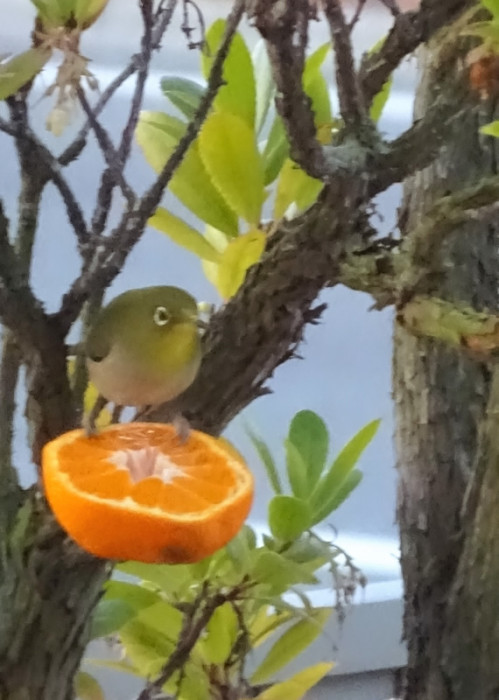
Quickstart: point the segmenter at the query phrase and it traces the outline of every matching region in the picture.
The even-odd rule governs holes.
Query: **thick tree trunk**
[[[86,644],[90,615],[102,591],[102,585],[109,573],[109,565],[102,560],[91,557],[75,546],[62,532],[47,512],[40,496],[34,491],[24,493],[25,499],[0,553],[0,700],[70,700],[73,696],[73,677],[79,665]]]
[[[478,457],[479,429],[484,420],[490,388],[489,369],[430,340],[418,339],[396,327],[393,378],[396,415],[396,439],[398,475],[398,518],[401,536],[401,558],[405,589],[404,631],[409,655],[404,699],[409,700],[487,700],[499,697],[499,636],[497,632],[499,596],[496,592],[499,572],[499,486],[490,491],[490,482],[497,482],[497,450],[491,451],[485,428]],[[436,198],[497,171],[495,141],[478,136],[478,126],[495,118],[490,103],[475,104],[478,98],[470,94],[468,105],[456,97],[456,118],[449,132],[446,148],[436,162],[406,183],[403,214],[409,230]],[[497,309],[498,253],[498,228],[472,221],[449,237],[438,260],[434,260],[434,273],[424,290],[452,301],[463,301],[475,307]],[[421,57],[422,74],[416,104],[416,116],[420,116],[441,91],[459,94],[455,82],[463,79],[462,56],[457,55],[456,44],[462,43],[455,27],[441,34]],[[475,461],[480,472],[474,480]]]

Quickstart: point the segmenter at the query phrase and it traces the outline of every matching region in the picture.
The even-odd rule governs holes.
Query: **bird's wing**
[[[97,323],[90,332],[85,344],[85,355],[91,360],[95,362],[100,362],[109,354],[111,345],[108,333],[103,325],[98,322]]]

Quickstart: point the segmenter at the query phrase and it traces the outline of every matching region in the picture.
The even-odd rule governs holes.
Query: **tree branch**
[[[296,0],[292,2],[270,3],[266,0],[250,0],[247,4],[248,17],[253,21],[265,41],[277,90],[276,108],[284,124],[290,145],[290,150],[293,160],[310,175],[324,181],[328,179],[330,171],[323,148],[317,139],[310,99],[303,90],[302,79],[307,38],[308,19],[312,10],[310,0]]]
[[[9,123],[0,116],[0,131],[12,136],[22,143],[22,147],[29,151],[33,151],[37,158],[37,167],[40,171],[40,177],[44,174],[47,180],[51,180],[58,190],[65,205],[68,218],[76,235],[80,252],[84,257],[88,243],[88,232],[82,210],[69,185],[61,172],[60,166],[57,160],[41,142],[28,125]]]
[[[208,596],[208,586],[206,582],[202,587],[199,594],[190,606],[189,611],[185,613],[183,623],[176,646],[158,677],[153,681],[149,682],[139,696],[137,700],[152,700],[174,673],[183,667],[187,661],[192,650],[208,624],[216,609],[228,602],[234,601],[240,598],[244,590],[244,584],[235,587],[226,593],[218,592]]]
[[[396,16],[392,27],[380,49],[374,53],[366,54],[362,62],[359,74],[362,92],[366,106],[370,105],[376,94],[380,91],[392,72],[406,56],[414,52],[419,45],[429,40],[439,29],[455,20],[462,13],[474,5],[474,0],[439,0],[433,3],[423,3],[418,11],[400,13]]]
[[[350,29],[346,22],[339,0],[323,0],[323,7],[330,29],[336,60],[336,80],[340,105],[340,112],[347,129],[355,134],[359,134],[366,123],[366,112],[363,104],[357,75],[355,69],[350,34]]]
[[[219,88],[223,83],[223,65],[233,37],[244,12],[245,0],[236,0],[227,20],[225,33],[212,65],[207,87],[194,116],[177,146],[154,183],[144,194],[132,210],[127,210],[118,224],[95,254],[92,260],[84,266],[80,275],[63,298],[61,307],[56,316],[67,332],[80,313],[82,306],[88,298],[90,293],[107,287],[121,270],[130,252],[142,235],[148,220],[158,206],[166,186],[196,137],[212,105]]]
[[[129,64],[107,87],[102,93],[99,99],[93,109],[93,115],[97,118],[122,84],[141,68],[143,64],[143,54],[141,52],[133,56]],[[155,22],[151,37],[151,51],[156,51],[160,48],[162,39],[171,21],[178,0],[168,0],[166,7],[162,2],[154,18]],[[91,129],[91,125],[88,119],[86,124],[82,127],[72,143],[61,153],[58,159],[59,164],[63,166],[67,166],[79,156],[85,146],[87,137]]]

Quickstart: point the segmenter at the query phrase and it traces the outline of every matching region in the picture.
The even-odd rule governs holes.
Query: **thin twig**
[[[85,264],[80,275],[63,298],[57,317],[67,332],[80,313],[82,307],[92,291],[106,288],[121,270],[130,252],[142,235],[148,219],[158,206],[166,186],[191,145],[197,136],[219,89],[223,82],[223,65],[229,50],[231,42],[244,11],[245,0],[237,0],[228,16],[224,36],[213,62],[206,90],[191,122],[156,180],[137,203],[133,210],[125,212],[117,226],[105,240],[95,254],[92,260]]]
[[[26,126],[20,128],[15,124],[0,117],[0,130],[22,141],[27,149],[34,151],[38,157],[38,163],[37,167],[41,170],[45,169],[46,178],[51,180],[59,191],[66,208],[68,218],[76,235],[80,252],[84,257],[88,244],[88,231],[81,207],[67,181],[62,174],[60,166],[57,160],[38,138],[31,128]]]
[[[183,623],[176,646],[158,677],[153,681],[147,684],[146,688],[140,693],[138,700],[151,700],[161,689],[174,673],[183,667],[187,661],[191,652],[207,625],[216,609],[220,607],[227,602],[231,602],[240,598],[244,590],[244,585],[235,587],[227,593],[218,592],[208,597],[208,585],[206,581],[195,600],[190,606],[190,610],[184,617]]]
[[[473,0],[440,0],[440,2],[422,3],[420,10],[398,13],[391,29],[379,50],[365,55],[360,68],[359,77],[362,92],[366,106],[370,105],[374,97],[380,91],[392,72],[404,58],[414,52],[419,45],[429,40],[438,30],[454,21],[458,16],[474,4]]]
[[[115,150],[107,133],[99,123],[97,118],[93,113],[84,96],[83,91],[79,91],[80,100],[90,123],[95,132],[105,158],[107,167],[102,173],[97,195],[97,200],[92,219],[92,235],[96,237],[103,233],[108,219],[115,187],[119,184],[127,200],[128,210],[132,210],[135,203],[135,195],[125,182],[124,171],[130,151],[132,141],[142,102],[152,54],[151,40],[154,20],[152,0],[141,0],[140,5],[144,28],[141,43],[140,63],[135,88],[127,121],[123,131],[119,147]]]
[[[368,0],[358,0],[356,9],[352,18],[348,24],[348,30],[350,34],[351,34],[356,25],[360,18],[363,10],[367,1]]]
[[[143,60],[142,53],[137,53],[131,59],[129,64],[125,67],[107,87],[102,93],[93,110],[94,117],[98,117],[109,101],[123,84],[125,82],[141,68]],[[151,50],[156,51],[160,48],[163,37],[171,21],[178,0],[170,0],[165,8],[161,2],[155,15],[155,25],[152,32],[151,41]],[[86,124],[82,127],[72,143],[61,153],[58,159],[59,164],[63,166],[67,166],[79,156],[85,146],[87,137],[91,129],[91,123],[87,120]]]
[[[127,202],[129,207],[133,207],[136,197],[134,191],[127,182],[124,176],[120,158],[111,140],[110,136],[95,116],[94,112],[87,99],[83,90],[80,86],[77,90],[77,96],[82,107],[94,132],[108,168],[105,172],[108,172],[109,177],[118,184]],[[96,221],[94,216],[91,227],[93,235],[99,235],[103,231],[96,231]]]
[[[355,68],[349,27],[346,22],[339,0],[323,0],[324,11],[329,25],[336,58],[336,80],[340,105],[340,112],[347,128],[358,134],[366,121],[365,111],[359,87],[358,78]]]
[[[330,172],[323,148],[317,139],[313,113],[310,100],[303,88],[302,80],[308,20],[312,11],[311,3],[307,0],[296,0],[292,2],[271,3],[263,2],[251,2],[249,10],[249,16],[265,40],[273,75],[277,90],[276,107],[285,127],[290,145],[291,156],[308,174],[319,179],[326,180]]]

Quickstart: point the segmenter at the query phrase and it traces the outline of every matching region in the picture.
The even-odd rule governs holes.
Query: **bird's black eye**
[[[157,326],[164,326],[168,323],[170,319],[170,315],[167,309],[163,306],[159,306],[155,309],[154,316],[154,321]]]

